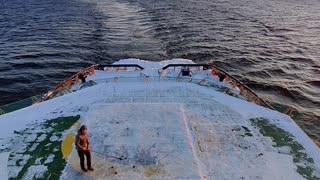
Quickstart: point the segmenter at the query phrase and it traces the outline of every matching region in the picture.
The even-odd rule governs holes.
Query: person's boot
[[[88,167],[88,170],[93,171],[94,171],[94,168],[90,167]]]
[[[88,170],[86,168],[82,167],[82,169],[81,167],[82,171],[87,172]]]

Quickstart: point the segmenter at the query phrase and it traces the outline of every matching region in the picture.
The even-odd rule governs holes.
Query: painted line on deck
[[[7,168],[8,160],[10,153],[11,152],[3,152],[5,153],[0,153],[0,179],[3,180],[7,180],[8,178],[8,172]]]
[[[182,103],[180,106],[180,110],[182,114],[182,117],[186,132],[186,134],[189,144],[190,145],[192,150],[193,158],[197,167],[198,172],[198,176],[199,175],[201,180],[205,180],[205,177],[202,169],[200,165],[200,162],[196,153],[195,147],[193,142],[192,139],[191,133],[189,128],[188,125],[184,110],[182,106]]]

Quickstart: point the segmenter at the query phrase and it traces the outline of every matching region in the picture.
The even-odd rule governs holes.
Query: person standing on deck
[[[80,164],[81,168],[84,172],[87,172],[87,170],[91,170],[92,171],[94,170],[91,165],[91,156],[90,151],[89,142],[87,134],[87,127],[84,125],[82,125],[78,131],[78,133],[76,137],[75,146],[76,144],[76,149],[77,149],[80,160]],[[85,168],[84,163],[84,156],[86,156],[87,162],[87,167],[88,169]]]
[[[87,76],[82,73],[79,73],[78,78],[82,81],[80,82],[85,83],[86,82],[86,78]]]

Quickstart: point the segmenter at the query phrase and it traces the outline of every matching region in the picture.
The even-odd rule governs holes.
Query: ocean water
[[[62,80],[80,70],[93,64],[108,64],[123,58],[131,57],[155,61],[174,58],[187,58],[199,63],[204,63],[214,60],[215,64],[241,80],[261,96],[272,103],[293,107],[303,114],[302,118],[296,121],[319,146],[320,143],[320,0],[299,1],[295,0],[185,0],[74,0],[0,0],[0,105],[9,103],[46,92],[57,85]]]

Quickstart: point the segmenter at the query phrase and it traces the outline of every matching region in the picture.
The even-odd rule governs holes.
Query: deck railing
[[[232,84],[232,88],[241,90],[240,91],[240,95],[248,101],[269,108],[273,110],[275,110],[271,105],[261,98],[252,90],[251,89],[236,78],[225,71],[217,67],[212,64],[170,64],[162,68],[162,70],[165,70],[171,67],[173,67],[175,71],[177,69],[175,68],[188,69],[195,67],[197,67],[199,71],[201,67],[203,71],[204,70],[211,70],[212,76],[215,76],[220,79],[221,82],[230,83]],[[228,93],[230,89],[226,89],[226,93]]]
[[[127,71],[128,68],[132,68],[133,67],[135,71],[140,70],[140,71],[144,69],[144,68],[136,64],[111,64],[107,65],[93,65],[83,70],[78,72],[57,85],[57,86],[43,95],[34,96],[19,101],[4,105],[0,106],[0,115],[14,111],[20,109],[30,106],[34,104],[40,103],[47,100],[66,94],[70,93],[73,91],[71,89],[73,85],[78,84],[79,84],[81,80],[79,77],[80,74],[85,77],[94,74],[94,70],[103,70],[108,71],[112,69],[116,70],[117,71],[123,71],[121,70]]]
[[[111,70],[122,71],[128,71],[128,68],[134,68],[133,71],[140,71],[144,69],[144,68],[136,64],[112,64],[110,65],[93,65],[73,75],[57,85],[57,86],[42,96],[36,96],[12,103],[6,105],[0,106],[0,115],[10,112],[35,104],[66,94],[72,92],[71,87],[81,82],[79,77],[80,73],[83,77],[90,76],[95,73],[95,70],[103,70],[107,72]],[[238,89],[241,97],[248,101],[268,108],[273,110],[277,110],[263,99],[259,97],[256,93],[240,81],[225,71],[217,67],[212,64],[169,64],[158,71],[159,75],[157,79],[161,80],[160,79],[162,72],[171,67],[175,70],[189,69],[196,67],[199,70],[210,70],[213,76],[215,76],[220,79],[221,82],[227,83],[231,83],[231,88]],[[290,117],[293,110],[286,110],[286,111],[281,113],[287,113]],[[230,88],[227,88],[225,93],[229,93]]]
[[[0,115],[15,111],[32,105],[32,104],[37,103],[40,99],[41,101],[42,95],[37,95],[39,96],[34,96],[21,100],[11,103],[0,106]]]

